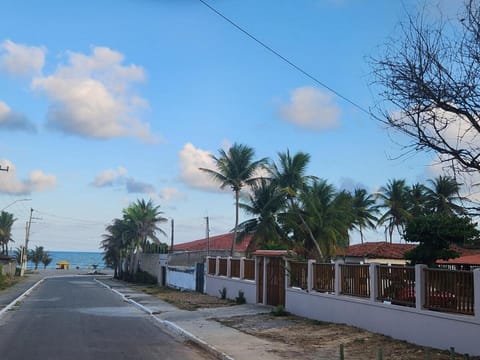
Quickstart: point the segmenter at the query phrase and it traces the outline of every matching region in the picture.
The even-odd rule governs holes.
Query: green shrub
[[[244,295],[244,292],[241,290],[239,290],[238,295],[235,299],[236,303],[237,304],[242,305],[240,304],[244,304],[246,303],[246,299]]]
[[[225,300],[227,297],[227,291],[226,287],[223,287],[220,291],[219,289],[220,297],[221,299]]]
[[[271,311],[271,314],[274,316],[287,316],[288,314],[288,313],[285,309],[283,305],[279,305]]]

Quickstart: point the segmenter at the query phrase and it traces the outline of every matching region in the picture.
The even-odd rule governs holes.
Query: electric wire
[[[213,7],[204,0],[197,0],[213,12],[222,18],[227,22],[233,26],[238,30],[267,50],[313,81],[318,84],[322,87],[330,91],[362,112],[370,116],[374,116],[371,112],[362,106],[350,99],[343,95],[302,68],[259,39],[253,35],[229,18]]]

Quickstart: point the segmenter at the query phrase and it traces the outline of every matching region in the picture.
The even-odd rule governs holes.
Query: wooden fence
[[[377,280],[377,287],[378,291],[377,296],[377,300],[382,301],[387,301],[393,304],[415,307],[416,303],[415,290],[415,268],[413,267],[378,265],[376,266]]]
[[[227,276],[227,258],[220,258],[219,261],[219,266],[218,275],[223,276]]]
[[[335,264],[319,264],[313,263],[313,284],[312,289],[319,292],[329,292],[333,293],[335,290]]]
[[[308,278],[308,262],[289,262],[289,266],[290,286],[293,287],[297,287],[303,289],[308,289],[308,284],[307,280]]]
[[[370,278],[369,265],[364,265],[340,264],[341,284],[341,294],[345,295],[361,297],[370,297]]]
[[[216,259],[214,258],[208,258],[208,274],[213,275],[217,274],[216,273]]]
[[[425,308],[432,310],[464,314],[470,315],[474,315],[474,295],[473,272],[469,271],[456,271],[440,269],[424,269],[425,281]]]
[[[244,279],[249,280],[255,280],[255,260],[253,259],[245,259],[244,262]]]
[[[231,264],[231,269],[230,276],[236,278],[240,278],[240,259],[231,259],[230,266]]]

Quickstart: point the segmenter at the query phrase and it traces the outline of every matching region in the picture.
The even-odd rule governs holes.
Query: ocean
[[[98,265],[97,269],[105,269],[106,267],[104,262],[102,258],[104,253],[96,252],[82,252],[60,251],[48,251],[53,261],[47,266],[47,269],[55,269],[58,261],[64,260],[70,263],[70,269],[76,269],[76,268],[89,270],[92,269],[92,265]],[[27,269],[34,269],[34,264],[29,261],[27,265]],[[43,269],[43,265],[41,262],[38,267],[39,269]]]

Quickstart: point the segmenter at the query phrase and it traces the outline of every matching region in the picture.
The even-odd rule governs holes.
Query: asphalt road
[[[18,305],[0,317],[0,360],[23,360],[28,359],[51,360],[77,360],[164,359],[212,359],[204,351],[186,342],[181,338],[170,333],[148,315],[127,303],[107,289],[94,282],[92,277],[71,277],[46,280]]]

